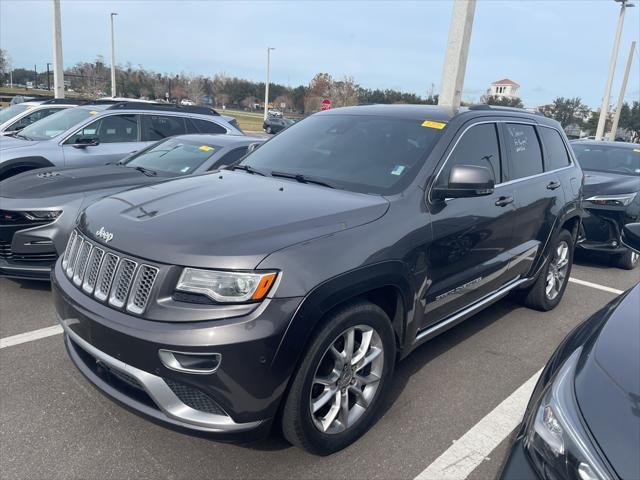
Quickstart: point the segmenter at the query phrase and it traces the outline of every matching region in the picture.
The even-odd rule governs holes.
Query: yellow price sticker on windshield
[[[206,152],[213,150],[213,147],[212,147],[205,145],[203,145],[199,147],[199,150]]]
[[[88,112],[92,115],[96,115],[98,112],[93,110]]]
[[[433,121],[426,120],[421,124],[422,126],[427,128],[442,129],[446,126],[446,123]]]
[[[640,153],[640,148],[637,148],[633,150],[634,152],[639,153]]]

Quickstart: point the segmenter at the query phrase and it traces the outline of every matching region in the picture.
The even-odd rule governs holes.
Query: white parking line
[[[28,342],[63,333],[63,328],[59,325],[52,326],[32,331],[3,338],[0,338],[0,349]]]
[[[569,282],[589,287],[607,292],[612,293],[619,295],[625,292],[624,291],[605,286],[598,284],[570,277]]]
[[[430,465],[415,478],[415,480],[463,480],[477,467],[484,461],[487,457],[522,421],[523,415],[538,378],[542,370],[540,370],[516,390],[461,437],[457,440]]]

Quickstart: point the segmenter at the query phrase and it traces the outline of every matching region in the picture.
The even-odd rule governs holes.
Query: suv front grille
[[[156,267],[145,264],[140,264],[132,259],[107,251],[75,230],[70,237],[63,256],[62,267],[67,277],[87,295],[91,295],[98,300],[118,309],[124,308],[128,311],[139,315],[144,312],[150,297],[152,289],[159,271]]]

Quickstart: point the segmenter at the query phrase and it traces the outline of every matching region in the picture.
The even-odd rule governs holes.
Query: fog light
[[[179,352],[162,349],[159,352],[159,356],[163,364],[169,369],[182,372],[196,374],[210,374],[216,371],[221,362],[221,355],[217,353],[207,353]]]

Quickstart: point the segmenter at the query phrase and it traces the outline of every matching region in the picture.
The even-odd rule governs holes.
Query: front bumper
[[[272,299],[248,315],[227,320],[192,322],[164,322],[145,320],[100,304],[83,293],[66,278],[58,261],[52,277],[52,290],[58,319],[65,331],[66,343],[72,361],[95,386],[130,409],[173,427],[234,437],[235,433],[265,431],[276,413],[293,367],[284,371],[275,371],[271,366],[287,326],[301,299]],[[158,354],[160,349],[194,353],[214,352],[223,356],[219,368],[212,374],[192,374],[171,370],[163,364]]]
[[[501,480],[540,480],[539,476],[532,466],[525,451],[523,441],[523,437],[518,437],[513,444],[510,452],[502,468],[502,471],[500,477]]]
[[[639,220],[634,216],[622,210],[610,210],[603,209],[585,208],[582,222],[582,226],[584,238],[577,246],[582,249],[612,254],[622,254],[628,250],[620,243],[620,234],[621,226]]]

